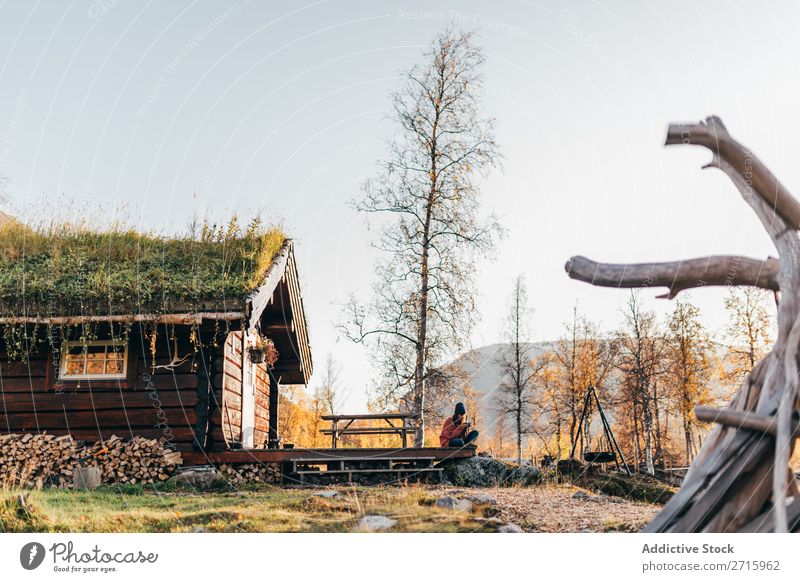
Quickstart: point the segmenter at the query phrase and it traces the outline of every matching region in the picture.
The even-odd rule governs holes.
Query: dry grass
[[[216,226],[207,222],[191,224],[186,234],[179,236],[166,236],[151,232],[140,232],[120,222],[113,222],[100,229],[89,221],[53,222],[32,226],[13,221],[0,224],[0,300],[3,315],[37,314],[42,316],[122,313],[165,312],[173,305],[212,300],[241,298],[259,284],[286,237],[281,228],[264,226],[258,218],[243,228],[235,215],[224,226]]]
[[[370,514],[384,515],[398,521],[392,532],[492,532],[505,522],[516,523],[527,531],[636,531],[656,513],[657,506],[611,498],[588,501],[571,498],[577,488],[565,485],[548,485],[530,488],[458,489],[411,485],[375,487],[336,487],[337,497],[325,498],[314,495],[315,489],[290,489],[267,486],[259,486],[231,492],[207,492],[175,491],[165,487],[105,486],[93,491],[46,490],[27,493],[24,512],[19,513],[19,492],[0,493],[0,531],[107,532],[351,532],[362,516]],[[442,495],[466,496],[481,491],[498,500],[498,506],[475,506],[471,512],[455,512],[435,507],[433,502]]]

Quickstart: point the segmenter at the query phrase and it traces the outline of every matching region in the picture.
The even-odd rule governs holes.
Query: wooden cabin
[[[0,263],[0,433],[31,433],[70,434],[77,439],[96,442],[111,436],[161,438],[178,450],[199,453],[281,447],[277,423],[280,385],[308,383],[312,371],[312,361],[293,244],[282,236],[273,253],[260,247],[210,241],[198,246],[184,240],[177,250],[172,243],[134,240],[110,259],[99,252],[100,261],[70,260],[70,248],[54,252],[45,241],[31,238],[31,254],[18,259],[5,257]],[[104,234],[73,243],[103,250]],[[40,281],[34,267],[43,260],[54,281]],[[145,243],[153,245],[152,258],[137,256]],[[133,285],[115,287],[115,280],[138,278]],[[212,274],[198,284],[205,268]],[[164,263],[151,269],[146,261]],[[229,244],[231,250],[214,247]],[[147,284],[147,297],[140,296]]]

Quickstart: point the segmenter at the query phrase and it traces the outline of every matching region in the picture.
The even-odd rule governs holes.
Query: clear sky
[[[498,213],[510,231],[493,261],[477,266],[482,319],[471,342],[476,346],[496,342],[513,276],[524,273],[535,309],[534,340],[556,339],[574,304],[608,330],[616,326],[626,293],[570,281],[562,267],[573,253],[610,261],[663,260],[732,252],[763,258],[774,251],[752,213],[720,171],[699,169],[709,156],[698,148],[662,147],[667,122],[696,120],[714,112],[791,187],[799,188],[800,4],[791,1],[555,2],[546,1],[280,2],[81,0],[0,1],[0,174],[10,178],[5,209],[19,209],[44,197],[65,197],[85,208],[129,206],[144,228],[179,231],[194,211],[221,218],[233,211],[264,209],[269,220],[281,221],[294,237],[317,371],[330,351],[342,363],[350,412],[363,409],[371,369],[362,348],[338,340],[334,322],[350,291],[364,295],[372,279],[371,233],[349,204],[382,155],[393,126],[387,119],[390,92],[398,86],[398,72],[416,62],[434,34],[451,23],[478,32],[487,56],[485,111],[496,118],[504,163],[482,186],[486,209]],[[722,291],[704,290],[692,293],[711,329],[723,324]],[[647,305],[665,312],[671,304],[652,300]]]

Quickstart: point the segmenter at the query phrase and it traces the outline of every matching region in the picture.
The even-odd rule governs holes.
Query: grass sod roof
[[[281,228],[265,228],[256,220],[243,231],[233,218],[227,226],[220,228],[204,225],[194,234],[170,237],[122,228],[112,228],[102,231],[66,224],[44,228],[30,228],[19,223],[8,223],[0,226],[0,318],[31,318],[109,316],[132,314],[153,315],[188,312],[205,308],[207,304],[242,306],[246,296],[259,286],[273,261],[287,240]]]

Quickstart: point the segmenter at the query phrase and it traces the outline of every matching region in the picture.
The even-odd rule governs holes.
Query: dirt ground
[[[515,523],[528,532],[583,532],[638,531],[654,517],[661,506],[611,496],[595,495],[586,491],[587,497],[573,497],[581,489],[568,485],[541,485],[536,487],[520,488],[457,489],[444,489],[443,494],[459,497],[473,495],[479,492],[497,499],[498,518],[505,522]]]

